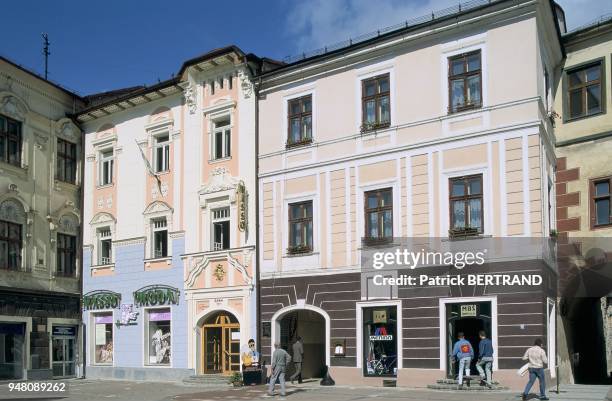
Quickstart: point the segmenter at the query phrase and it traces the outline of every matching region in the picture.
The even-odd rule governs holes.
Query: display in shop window
[[[368,376],[395,376],[397,372],[397,312],[395,305],[390,307],[363,308],[364,334],[364,346],[365,370],[364,374]]]

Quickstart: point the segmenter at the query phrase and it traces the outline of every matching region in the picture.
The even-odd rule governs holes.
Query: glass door
[[[240,329],[237,327],[224,327],[224,345],[223,349],[224,355],[224,362],[223,373],[230,373],[236,371],[240,371]]]
[[[71,377],[75,376],[75,337],[53,337],[52,346],[52,353],[53,377]]]

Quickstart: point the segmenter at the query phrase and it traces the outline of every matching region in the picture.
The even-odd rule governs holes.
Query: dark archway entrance
[[[474,351],[474,357],[471,364],[471,373],[476,373],[476,363],[478,359],[478,351],[480,339],[478,334],[480,330],[484,330],[491,339],[492,331],[492,327],[491,302],[483,302],[455,303],[446,304],[447,332],[447,355],[450,355],[454,344],[457,340],[457,336],[459,332],[463,332],[466,340],[470,342]],[[458,372],[458,364],[453,364],[449,356],[447,367],[447,377],[452,378],[456,376]]]
[[[325,333],[325,321],[324,317],[315,311],[307,310],[293,310],[284,315],[280,321],[280,341],[281,347],[287,351],[293,358],[293,351],[292,346],[300,335],[303,340],[304,356],[302,368],[302,379],[323,377],[325,365],[325,348],[326,344]],[[294,371],[293,362],[287,372],[289,377]]]

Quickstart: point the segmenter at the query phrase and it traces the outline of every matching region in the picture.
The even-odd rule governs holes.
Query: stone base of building
[[[113,367],[87,366],[85,373],[85,377],[89,379],[106,379],[115,380],[138,381],[150,381],[173,382],[179,382],[195,374],[194,369],[167,368],[143,368],[121,367]]]
[[[393,378],[385,377],[364,377],[363,372],[361,368],[346,367],[335,367],[331,366],[329,370],[330,375],[335,381],[337,385],[374,386],[383,387],[383,380],[388,380]],[[429,385],[444,377],[443,372],[437,369],[416,369],[406,368],[398,370],[397,381],[397,387],[425,388]],[[524,388],[528,379],[527,375],[521,377],[516,374],[516,370],[512,369],[501,369],[493,372],[493,379],[513,391],[521,392]],[[552,388],[556,385],[556,381],[551,378],[549,369],[545,369],[547,388]],[[537,391],[538,387],[537,382],[531,392]]]

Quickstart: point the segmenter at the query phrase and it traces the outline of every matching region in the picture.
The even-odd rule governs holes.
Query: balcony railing
[[[106,257],[102,256],[101,258],[100,256],[100,264],[103,265],[107,265],[112,263],[111,257]]]

